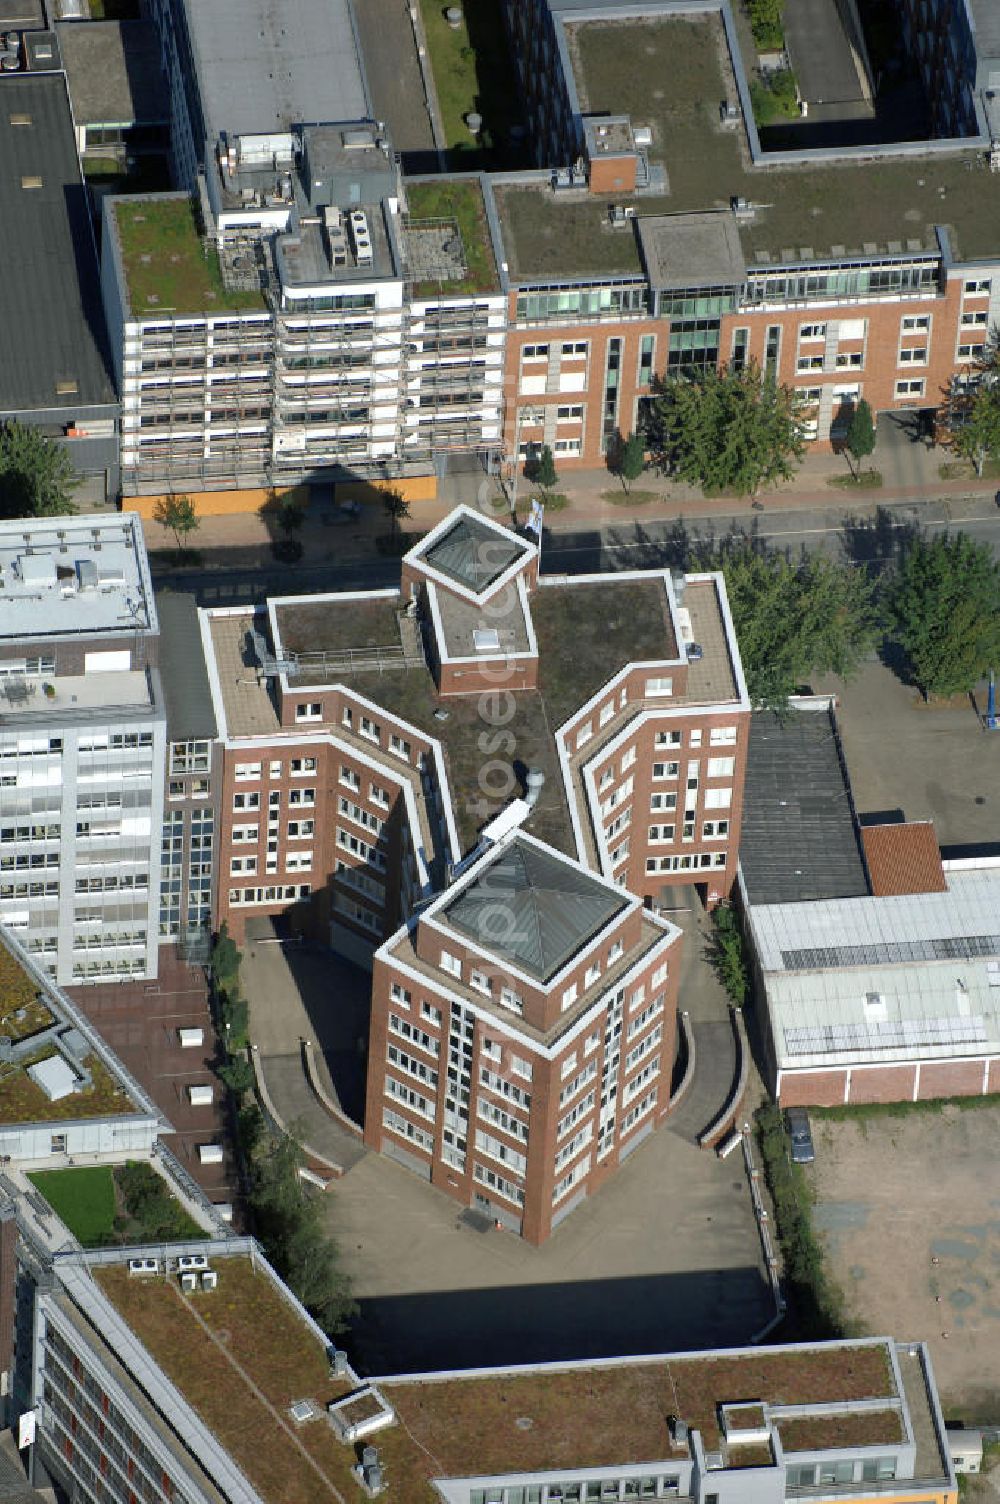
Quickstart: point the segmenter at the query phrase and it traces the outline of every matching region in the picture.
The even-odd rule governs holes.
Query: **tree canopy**
[[[256,1139],[250,1157],[250,1203],[256,1231],[273,1265],[328,1334],[340,1333],[357,1309],[350,1293],[348,1279],[339,1266],[339,1250],[322,1228],[322,1204],[307,1188],[297,1172],[305,1160],[299,1145],[288,1135],[273,1136],[263,1131]]]
[[[608,471],[621,481],[624,491],[628,494],[631,482],[640,476],[645,466],[645,452],[646,442],[644,434],[636,430],[626,438],[617,430],[609,442],[607,451],[606,460]]]
[[[806,555],[796,561],[743,532],[733,532],[717,542],[696,548],[694,562],[698,568],[723,571],[751,701],[780,710],[794,691],[814,674],[833,673],[847,678],[875,646],[878,629],[873,583],[862,569],[821,555]]]
[[[545,491],[551,490],[557,483],[558,477],[552,450],[549,445],[543,445],[539,451],[525,464],[525,474],[530,481],[538,485]]]
[[[858,465],[857,474],[860,474],[861,461],[872,453],[875,447],[876,437],[871,408],[866,399],[860,399],[853,409],[846,434],[845,449]]]
[[[179,549],[184,548],[184,539],[200,526],[200,519],[191,498],[184,494],[171,494],[159,498],[154,506],[153,515],[155,521],[172,532]]]
[[[926,696],[945,697],[972,690],[993,666],[1000,665],[1000,572],[989,547],[960,532],[928,538],[917,537],[904,554],[889,592],[887,602],[891,634],[905,653],[913,679]]]
[[[762,485],[790,478],[804,449],[798,398],[794,390],[765,376],[753,362],[740,370],[728,368],[719,374],[713,367],[690,377],[673,377],[658,383],[651,407],[649,441],[657,466],[678,478],[709,491],[726,491],[754,495]]]
[[[71,494],[80,482],[66,448],[48,437],[37,428],[11,420],[0,425],[0,516],[8,518],[67,515],[75,511]]]

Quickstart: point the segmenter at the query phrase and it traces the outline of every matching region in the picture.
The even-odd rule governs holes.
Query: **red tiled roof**
[[[861,834],[873,895],[884,896],[944,891],[947,886],[942,866],[940,851],[932,822],[924,821],[877,825],[863,827]]]

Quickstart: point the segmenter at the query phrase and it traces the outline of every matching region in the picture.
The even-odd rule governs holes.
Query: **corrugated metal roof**
[[[452,528],[423,554],[423,561],[433,569],[475,592],[484,590],[526,552],[523,544],[513,533],[506,537],[496,529],[480,523],[474,518],[463,515]]]
[[[106,344],[95,247],[77,155],[65,78],[61,73],[5,76],[0,79],[0,279],[3,312],[0,321],[0,414],[52,409],[70,411],[115,404],[116,399],[105,358]]]
[[[783,721],[768,710],[752,715],[740,850],[741,867],[750,902],[755,905],[865,895],[869,889],[857,836],[849,785],[832,711],[791,708]]]
[[[940,892],[753,907],[750,924],[764,980],[779,1066],[802,1068],[836,1058],[847,1063],[979,1054],[1000,1049],[1000,871],[949,872],[947,890]]]
[[[946,884],[939,847],[932,822],[923,821],[867,826],[862,828],[862,840],[872,891],[877,896],[900,895],[946,890]]]
[[[627,905],[628,901],[581,869],[528,842],[515,838],[446,909],[444,915],[451,926],[483,947],[543,982],[548,981]]]

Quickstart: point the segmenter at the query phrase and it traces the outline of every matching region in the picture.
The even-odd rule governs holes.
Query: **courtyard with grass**
[[[480,185],[477,179],[451,179],[409,183],[406,190],[408,210],[407,234],[410,239],[418,236],[422,225],[448,220],[457,227],[461,240],[466,269],[465,277],[442,282],[415,282],[414,297],[498,291],[499,283]]]
[[[449,7],[438,0],[419,0],[430,62],[451,170],[460,171],[481,154],[493,166],[508,165],[512,127],[519,123],[518,94],[508,47],[501,0],[472,0],[462,8],[460,24],[453,27],[445,17]],[[477,137],[469,128],[466,117],[472,113],[482,116],[482,128]]]

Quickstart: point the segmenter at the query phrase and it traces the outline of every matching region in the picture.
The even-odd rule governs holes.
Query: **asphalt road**
[[[750,529],[776,546],[853,558],[858,562],[875,563],[891,560],[909,530],[921,528],[933,533],[959,528],[990,546],[1000,560],[1000,509],[985,499],[949,498],[898,504],[853,518],[837,507],[790,511],[751,510],[748,504],[738,512],[707,519],[641,522],[545,533],[541,566],[543,574],[566,574],[659,568],[681,561],[685,541],[719,537],[735,526]],[[391,587],[399,581],[399,561],[370,556],[338,563],[248,569],[244,566],[154,574],[156,586],[195,594],[201,606],[263,604],[269,594],[308,593],[346,589]]]

